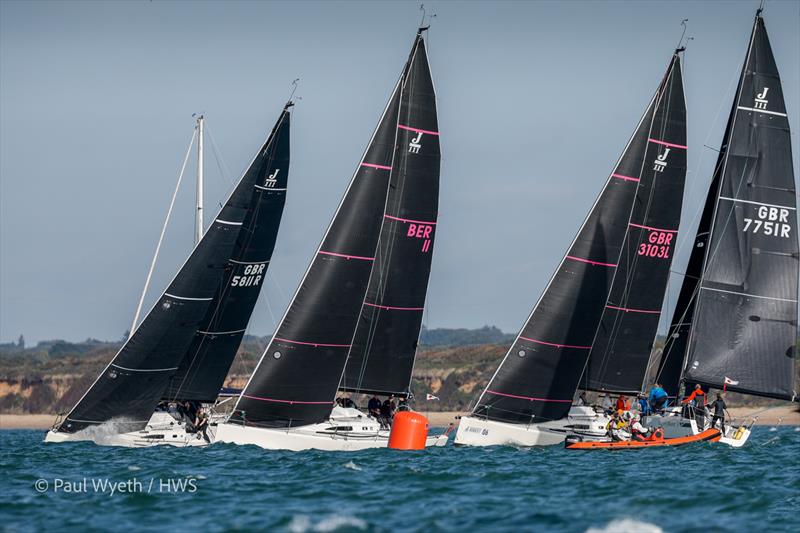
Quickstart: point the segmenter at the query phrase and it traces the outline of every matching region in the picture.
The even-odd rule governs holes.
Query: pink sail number
[[[430,249],[431,235],[434,226],[426,224],[419,224],[409,223],[407,234],[407,237],[414,238],[423,239],[422,250],[423,253],[427,253]]]
[[[670,256],[671,246],[675,235],[671,232],[653,230],[649,232],[647,239],[648,242],[640,244],[638,251],[638,255],[648,257],[668,259]]]

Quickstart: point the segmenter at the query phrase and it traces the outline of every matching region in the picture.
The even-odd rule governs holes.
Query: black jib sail
[[[788,400],[794,398],[798,308],[797,302],[800,261],[798,251],[796,187],[793,174],[790,133],[780,78],[760,12],[756,18],[726,137],[721,150],[718,191],[715,198],[715,207],[691,324],[684,375],[686,381],[748,394]]]
[[[138,327],[97,379],[58,427],[58,431],[73,433],[93,425],[113,421],[117,432],[135,431],[144,428],[173,376],[187,353],[199,327],[203,326],[210,306],[218,299],[221,281],[229,270],[229,260],[235,250],[241,227],[248,215],[261,169],[273,153],[267,140],[208,229],[178,273]]]
[[[290,104],[287,104],[264,147],[247,172],[255,175],[244,178],[248,182],[256,183],[227,268],[218,288],[217,293],[180,364],[177,372],[170,380],[163,398],[213,402],[216,398],[237,352],[263,285],[275,245],[285,202],[290,154]]]
[[[527,321],[473,410],[474,415],[495,420],[516,423],[540,422],[562,418],[567,415],[597,332],[599,322],[606,306],[631,218],[633,204],[644,170],[650,171],[672,142],[659,136],[660,132],[651,130],[655,116],[664,117],[663,107],[669,99],[660,98],[665,76],[610,177],[576,237]],[[685,148],[672,146],[672,154]],[[670,164],[670,153],[661,161]]]
[[[635,394],[641,390],[658,328],[667,283],[674,253],[680,219],[686,173],[686,110],[679,52],[675,52],[659,93],[651,131],[651,147],[658,152],[656,158],[645,165],[634,202],[633,211],[614,280],[581,383],[582,389]]]
[[[440,156],[435,94],[423,39],[419,38],[412,50],[406,74],[402,84],[397,137],[385,214],[366,298],[362,308],[340,389],[366,393],[408,395],[428,285],[438,212]]]

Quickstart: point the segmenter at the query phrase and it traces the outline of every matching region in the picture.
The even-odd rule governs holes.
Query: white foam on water
[[[351,529],[366,530],[367,524],[365,521],[353,516],[331,515],[321,518],[317,523],[313,523],[310,517],[306,515],[295,515],[286,528],[292,533],[303,533],[314,532],[327,533],[334,532],[340,529]]]
[[[630,518],[624,518],[613,520],[604,526],[600,527],[591,527],[586,530],[586,533],[664,533],[663,529],[654,524]]]
[[[774,427],[774,426],[770,428],[769,431],[772,432],[777,431],[777,427]]]
[[[88,440],[93,441],[98,444],[113,444],[118,435],[135,430],[139,423],[127,418],[116,418],[98,425],[90,426],[73,434],[70,440]]]
[[[361,471],[363,469],[357,465],[351,460],[343,466],[345,468],[357,471]]]
[[[141,470],[141,468],[137,466],[135,466],[131,465],[133,466],[128,466],[128,470],[132,471],[136,471]]]

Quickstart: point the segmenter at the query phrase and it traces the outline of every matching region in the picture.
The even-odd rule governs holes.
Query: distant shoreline
[[[754,416],[758,417],[756,425],[769,425],[800,426],[800,414],[793,405],[787,405],[772,408],[762,407],[736,407],[729,410],[730,414],[735,418],[746,418]],[[49,429],[56,420],[56,415],[50,414],[0,414],[0,430],[29,429]],[[431,427],[445,427],[452,423],[457,424],[456,416],[466,414],[454,411],[432,412],[420,411],[429,419]]]

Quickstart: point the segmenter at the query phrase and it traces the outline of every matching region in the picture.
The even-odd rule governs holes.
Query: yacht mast
[[[196,196],[195,242],[195,246],[200,241],[203,235],[203,160],[204,138],[204,115],[201,114],[197,116],[198,147],[197,152],[197,173]]]

